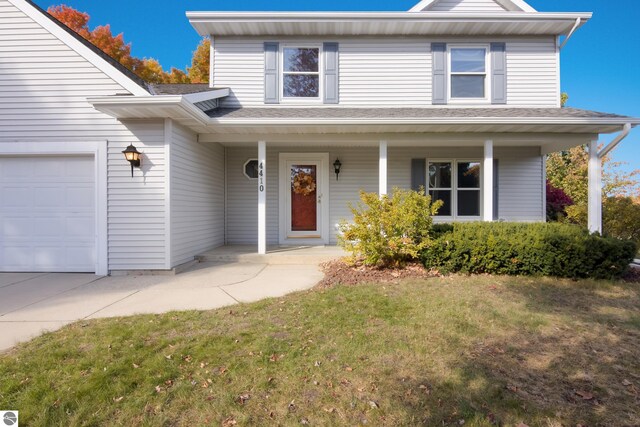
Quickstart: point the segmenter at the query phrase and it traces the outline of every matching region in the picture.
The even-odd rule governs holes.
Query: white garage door
[[[0,157],[0,271],[95,272],[95,185],[93,157],[71,157],[42,156],[38,157]]]

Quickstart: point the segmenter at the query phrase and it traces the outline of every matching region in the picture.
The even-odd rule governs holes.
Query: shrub
[[[603,201],[603,234],[609,236],[624,240],[631,240],[640,246],[640,203],[629,197],[609,197]],[[586,205],[576,205],[567,207],[567,219],[574,224],[586,225],[588,220],[588,209]]]
[[[455,223],[450,231],[442,233],[422,254],[426,268],[435,268],[443,272],[459,272],[471,274],[482,273],[516,275],[539,275],[576,278],[614,279],[619,277],[627,270],[636,250],[635,243],[588,233],[585,229],[574,225],[554,223],[479,223]]]
[[[440,201],[432,204],[430,196],[426,195],[423,190],[417,191],[405,190],[394,188],[391,196],[385,195],[381,197],[376,193],[360,193],[360,201],[355,205],[349,206],[353,216],[353,223],[341,222],[341,228],[342,234],[339,238],[339,244],[352,255],[352,260],[362,260],[365,265],[375,265],[383,267],[400,266],[408,261],[419,259],[420,252],[425,249],[430,242],[430,235],[432,223],[432,217],[441,205]]]
[[[640,244],[640,203],[636,202],[631,197],[611,197],[606,200],[603,206],[603,230],[605,234],[620,239],[630,240],[634,241],[637,245]]]
[[[565,209],[569,206],[573,204],[573,200],[561,189],[555,187],[547,180],[546,189],[546,211],[547,221],[558,221],[566,217]]]

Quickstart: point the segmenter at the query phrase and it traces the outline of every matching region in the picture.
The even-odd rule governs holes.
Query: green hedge
[[[457,272],[473,274],[480,273],[518,275],[539,275],[574,278],[586,278],[613,279],[618,278],[626,271],[636,252],[636,245],[632,242],[590,234],[582,228],[574,225],[554,223],[485,223],[476,222],[439,225],[434,225],[433,230],[434,240],[427,250],[422,251],[422,258],[427,268],[435,268],[444,273]]]

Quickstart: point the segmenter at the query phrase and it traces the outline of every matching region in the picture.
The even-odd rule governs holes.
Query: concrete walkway
[[[251,302],[270,297],[277,297],[292,292],[311,288],[323,277],[316,263],[307,263],[282,265],[266,263],[228,262],[203,262],[176,276],[136,276],[100,277],[88,274],[46,273],[0,273],[0,351],[10,348],[18,342],[25,341],[45,331],[51,331],[78,320],[148,313],[160,313],[175,310],[202,310],[213,309],[238,303]]]

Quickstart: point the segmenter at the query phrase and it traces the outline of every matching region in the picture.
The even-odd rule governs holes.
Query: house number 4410
[[[259,192],[263,192],[265,191],[264,180],[264,165],[261,161],[259,164],[258,170]]]

